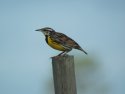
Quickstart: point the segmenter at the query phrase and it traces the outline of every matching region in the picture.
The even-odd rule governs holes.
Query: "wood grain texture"
[[[67,56],[69,55],[65,56],[53,57],[52,60],[53,74],[54,82],[55,94],[77,94],[76,87],[75,73],[74,64],[74,57],[72,56]]]

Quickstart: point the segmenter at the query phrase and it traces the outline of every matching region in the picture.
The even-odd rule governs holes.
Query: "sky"
[[[125,1],[123,0],[63,0],[21,0],[0,0],[0,43],[0,86],[0,94],[41,94],[41,90],[45,94],[47,93],[45,89],[46,79],[51,78],[52,80],[51,61],[50,57],[55,56],[61,52],[54,50],[48,46],[45,42],[44,36],[40,32],[36,32],[35,30],[43,27],[50,27],[59,32],[66,34],[72,38],[79,43],[82,48],[88,52],[90,56],[96,56],[100,60],[104,67],[105,73],[107,75],[107,79],[111,82],[113,86],[110,94],[124,94],[125,80],[124,82],[125,76],[124,72],[125,70]],[[81,51],[74,50],[68,54],[75,55],[77,54],[85,56]]]

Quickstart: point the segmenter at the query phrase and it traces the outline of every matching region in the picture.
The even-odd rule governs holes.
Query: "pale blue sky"
[[[51,61],[50,57],[58,54],[59,52],[51,49],[44,41],[44,36],[40,33],[33,30],[47,26],[54,28],[56,31],[64,33],[71,37],[79,43],[89,54],[91,56],[96,55],[104,64],[105,72],[108,76],[107,77],[111,80],[114,85],[113,89],[112,94],[121,94],[125,93],[124,89],[125,85],[124,78],[125,80],[124,70],[125,72],[125,11],[125,1],[123,0],[68,0],[61,0],[63,1],[57,0],[18,0],[0,0],[0,43],[1,43],[0,48],[0,94],[41,94],[41,90],[46,94],[45,87],[45,82],[47,77],[52,77],[51,70]],[[73,50],[70,54],[76,53],[84,56],[83,53],[76,50]]]

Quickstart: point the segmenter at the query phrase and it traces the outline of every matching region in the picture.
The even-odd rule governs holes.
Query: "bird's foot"
[[[52,58],[58,59],[60,57],[64,57],[69,55],[67,54],[59,54],[59,55],[51,57]]]

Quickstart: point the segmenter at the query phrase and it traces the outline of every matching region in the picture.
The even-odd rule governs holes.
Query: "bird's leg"
[[[70,51],[71,51],[71,49],[66,51],[64,51],[57,56],[64,56]]]
[[[62,52],[56,56],[50,57],[53,58],[58,58],[60,56],[64,56],[64,53],[67,51],[64,51]]]
[[[56,56],[50,57],[53,58],[57,59],[61,56],[64,56],[66,53],[66,51],[64,51],[62,52]]]
[[[63,56],[63,54],[67,51],[64,51],[58,55],[56,56]]]

